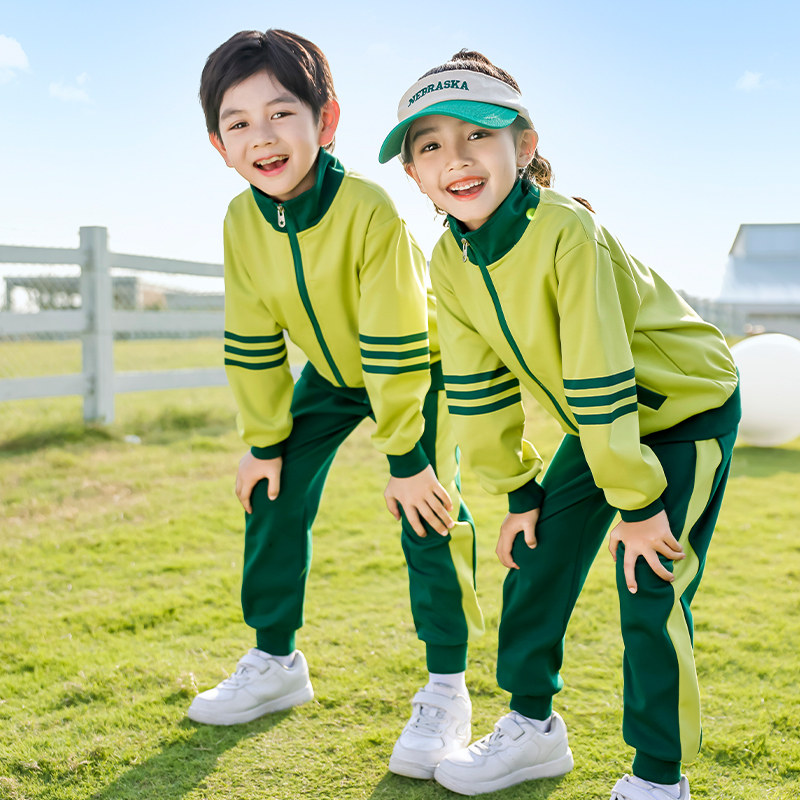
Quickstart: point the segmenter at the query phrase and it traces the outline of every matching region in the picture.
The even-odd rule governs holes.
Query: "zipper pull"
[[[464,238],[461,239],[462,247],[463,261],[465,264],[468,260],[468,256],[467,252],[469,245],[468,241]]]
[[[286,224],[284,209],[283,205],[278,204],[276,209],[278,217],[278,223],[280,228],[285,228]]]

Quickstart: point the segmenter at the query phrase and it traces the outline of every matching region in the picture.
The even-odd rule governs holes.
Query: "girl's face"
[[[412,160],[404,167],[423,192],[440,208],[463,223],[470,230],[475,230],[488,220],[510,192],[517,178],[519,169],[526,167],[533,157],[537,141],[536,133],[529,128],[517,133],[512,126],[500,129],[489,129],[448,116],[434,115],[417,119],[407,133],[408,151]]]

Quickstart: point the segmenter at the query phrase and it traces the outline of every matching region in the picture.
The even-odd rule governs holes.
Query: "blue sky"
[[[306,2],[271,4],[260,2],[137,2],[3,3],[0,26],[0,243],[75,247],[81,225],[106,225],[116,251],[221,262],[221,226],[227,204],[245,186],[208,144],[196,92],[205,56],[237,30],[283,27],[313,39],[329,57],[343,111],[335,152],[347,165],[386,186],[428,255],[442,230],[431,208],[396,164],[378,165],[377,148],[395,121],[397,100],[414,80],[464,46],[481,51],[517,78],[540,135],[540,151],[553,162],[558,191],[588,197],[602,221],[632,254],[658,271],[674,286],[705,297],[717,294],[728,251],[741,222],[800,222],[800,47],[800,5],[795,2],[550,3],[412,2],[403,4]]]

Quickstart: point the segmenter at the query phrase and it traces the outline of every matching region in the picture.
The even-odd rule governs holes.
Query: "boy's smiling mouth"
[[[477,178],[469,178],[457,181],[451,184],[447,188],[447,192],[455,197],[464,198],[470,198],[480,193],[486,184],[485,179]]]
[[[273,174],[281,170],[288,160],[288,156],[282,155],[260,159],[254,162],[254,167],[263,173],[269,174]]]

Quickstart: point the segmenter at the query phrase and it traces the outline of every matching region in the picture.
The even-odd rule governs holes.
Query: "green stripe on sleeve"
[[[362,358],[366,358],[384,360],[401,360],[413,358],[425,355],[429,355],[429,346],[407,351],[377,351],[360,349]]]
[[[575,418],[578,423],[582,425],[602,425],[611,423],[620,417],[638,411],[638,404],[635,402],[630,404],[620,407],[611,412],[603,414],[585,415],[581,415],[575,414]]]
[[[611,394],[580,397],[573,397],[567,396],[567,400],[571,408],[594,407],[610,405],[619,400],[629,397],[633,397],[637,395],[636,385],[632,384],[631,386]]]
[[[284,336],[283,332],[268,336],[242,336],[226,331],[225,330],[224,337],[236,342],[250,344],[264,344],[273,343],[282,340]]]
[[[398,345],[411,343],[420,341],[424,341],[428,339],[428,331],[419,333],[396,337],[386,336],[375,336],[359,335],[359,338],[362,343],[376,345]]]
[[[505,382],[483,389],[468,391],[447,391],[447,396],[448,400],[468,400],[479,399],[493,396],[512,388],[517,388],[520,382],[515,378]]]
[[[635,367],[631,369],[611,375],[602,377],[585,379],[564,379],[564,385],[565,389],[588,389],[609,387],[630,379],[635,378]]]
[[[509,368],[505,366],[501,366],[495,370],[467,375],[443,375],[446,384],[454,385],[476,383],[493,379],[506,374],[510,372]]]
[[[263,363],[253,363],[241,362],[226,358],[224,361],[225,366],[234,366],[252,370],[263,370],[277,367],[285,363],[287,359],[286,354],[282,358],[275,361]]]
[[[264,357],[278,354],[286,351],[285,344],[273,349],[247,350],[225,345],[224,350],[227,353],[241,356],[260,357]]]
[[[459,415],[470,416],[491,413],[521,402],[521,393],[517,393],[492,403],[481,406],[477,406],[465,407],[448,405],[449,411],[451,415]]]
[[[362,370],[366,373],[395,375],[414,372],[418,371],[429,370],[431,364],[427,361],[417,364],[407,365],[389,366],[362,364]]]

